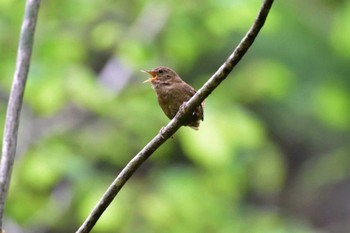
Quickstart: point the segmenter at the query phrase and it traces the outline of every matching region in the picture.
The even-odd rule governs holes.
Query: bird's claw
[[[162,139],[165,139],[164,134],[164,127],[162,127],[159,132],[160,135]],[[173,139],[175,137],[172,136],[169,138]]]
[[[185,109],[186,102],[183,102],[179,108],[179,110],[181,113],[182,115],[184,113]]]
[[[165,127],[162,127],[159,132],[159,133],[163,140],[164,139],[165,139],[163,135],[164,133],[163,134],[164,128]]]

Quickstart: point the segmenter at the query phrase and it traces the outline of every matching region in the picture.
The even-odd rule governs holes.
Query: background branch
[[[17,136],[20,114],[23,100],[23,96],[28,73],[34,37],[34,33],[40,4],[40,0],[27,0],[25,8],[25,13],[22,25],[18,50],[17,57],[16,67],[7,109],[3,139],[2,150],[2,155],[0,163],[0,229],[3,229],[3,221],[4,207],[9,186],[13,164],[15,158],[17,141]]]
[[[253,43],[260,30],[263,26],[273,2],[273,0],[265,0],[263,3],[261,8],[255,21],[245,36],[230,56],[214,75],[210,78],[186,104],[183,109],[183,111],[179,111],[177,114],[162,131],[162,135],[160,134],[156,135],[125,167],[109,187],[85,221],[77,231],[77,233],[85,233],[90,231],[104,211],[112,201],[126,182],[148,157],[158,148],[181,127],[182,120],[196,108],[206,97],[210,95],[213,90],[225,79]]]

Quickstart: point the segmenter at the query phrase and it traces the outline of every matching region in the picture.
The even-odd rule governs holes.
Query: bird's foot
[[[163,140],[164,139],[165,139],[163,135],[164,133],[164,127],[162,127],[159,132],[159,133]]]
[[[183,102],[179,108],[179,112],[182,114],[183,114],[185,110],[185,106],[187,102]]]
[[[159,132],[159,133],[163,140],[164,138],[165,140],[164,133],[164,127],[162,127]],[[169,137],[172,139],[174,139],[174,136]]]

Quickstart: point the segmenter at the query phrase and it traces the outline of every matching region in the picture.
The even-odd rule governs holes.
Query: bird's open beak
[[[156,72],[152,71],[141,70],[141,71],[149,74],[150,76],[151,74],[151,78],[148,79],[143,82],[144,83],[154,81],[156,78],[157,80],[157,77]]]

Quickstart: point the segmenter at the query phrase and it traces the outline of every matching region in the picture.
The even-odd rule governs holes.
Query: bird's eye
[[[158,73],[162,74],[163,72],[163,70],[159,70]]]

